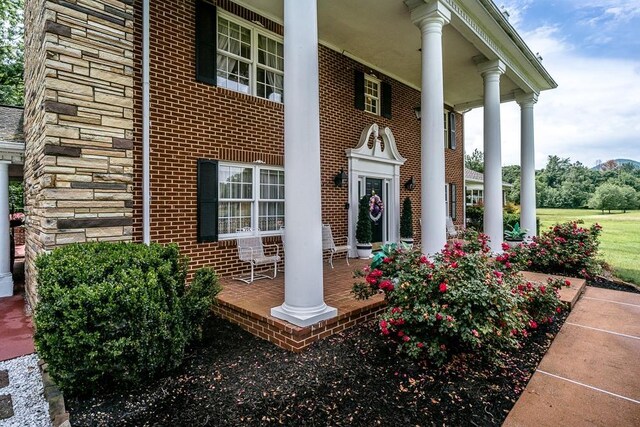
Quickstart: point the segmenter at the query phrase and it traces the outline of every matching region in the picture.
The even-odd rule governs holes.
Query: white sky
[[[595,165],[597,160],[605,161],[616,158],[629,158],[640,161],[640,0],[562,0],[558,1],[540,0],[512,0],[496,4],[506,7],[511,16],[510,20],[534,52],[542,54],[543,64],[558,84],[558,89],[542,92],[534,109],[535,119],[536,165],[538,169],[544,166],[549,155],[568,157],[589,167]],[[514,102],[502,104],[501,115],[503,165],[520,164],[520,129],[519,106]],[[470,153],[476,148],[482,149],[482,108],[468,112],[465,117],[466,152]]]

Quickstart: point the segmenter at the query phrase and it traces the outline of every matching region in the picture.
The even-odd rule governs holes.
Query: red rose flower
[[[425,345],[421,342],[419,342],[416,344],[418,348],[423,348],[424,346]]]
[[[445,282],[441,282],[439,286],[439,290],[442,294],[443,293],[447,291],[447,284]]]
[[[387,257],[386,256],[383,260],[384,263],[389,263],[393,260],[391,258]]]
[[[443,319],[443,317],[440,313],[436,313],[436,319],[439,321]]]
[[[410,341],[410,337],[406,335],[403,337],[403,341],[406,342]]]
[[[509,245],[507,243],[503,242],[501,246],[503,251],[504,249],[505,251],[509,250]]]
[[[538,325],[534,320],[530,320],[529,323],[530,328],[532,329],[536,329],[538,326]]]

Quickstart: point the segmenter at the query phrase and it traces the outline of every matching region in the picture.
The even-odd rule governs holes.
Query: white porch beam
[[[282,305],[271,309],[271,315],[299,326],[306,326],[337,316],[337,310],[326,305],[323,299],[323,283],[321,195],[319,108],[318,34],[317,27],[317,0],[284,0],[284,44],[285,74],[284,84],[285,104],[285,209],[286,227],[285,300]]]
[[[478,64],[478,69],[484,80],[484,203],[484,232],[490,239],[490,247],[493,253],[501,253],[503,240],[503,206],[502,183],[501,146],[500,99],[500,76],[507,70],[504,64],[499,59]]]
[[[13,295],[13,281],[10,266],[10,231],[9,208],[9,162],[0,161],[0,297],[7,297]]]
[[[421,4],[410,11],[412,22],[420,28],[422,37],[421,127],[421,246],[423,254],[430,256],[442,250],[446,243],[445,171],[443,104],[444,106],[442,32],[443,26],[450,22],[451,12],[441,3],[437,1],[432,3]]]
[[[534,105],[537,101],[538,95],[534,93],[520,93],[516,95],[516,102],[520,105],[521,113],[521,190],[520,203],[521,207],[520,220],[520,224],[522,228],[527,230],[527,239],[536,235],[536,198],[535,175],[535,154],[534,131]]]

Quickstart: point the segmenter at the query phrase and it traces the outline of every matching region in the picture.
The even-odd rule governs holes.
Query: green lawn
[[[604,260],[613,267],[615,275],[623,280],[640,285],[640,210],[625,213],[617,212],[603,214],[599,211],[582,209],[538,209],[537,214],[541,221],[541,231],[559,222],[564,222],[581,218],[588,225],[598,222],[602,227],[601,242],[600,248]]]

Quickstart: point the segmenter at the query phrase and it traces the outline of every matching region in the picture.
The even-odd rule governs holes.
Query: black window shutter
[[[386,82],[381,82],[381,94],[382,98],[381,103],[381,115],[386,118],[391,119],[392,115],[391,113],[392,99],[392,88],[390,84]]]
[[[197,237],[198,243],[207,242],[214,242],[218,240],[218,164],[217,160],[198,159],[197,175]]]
[[[450,214],[449,216],[453,219],[451,220],[456,220],[457,202],[457,193],[456,184],[450,183],[450,187],[449,185],[450,191],[449,199],[450,205]]]
[[[354,104],[356,109],[363,110],[365,109],[365,96],[364,92],[365,86],[365,81],[364,72],[357,70],[355,70],[355,85],[354,87],[355,91],[355,95]]]
[[[456,149],[456,116],[454,112],[450,112],[448,113],[449,123],[449,148],[452,149]]]
[[[196,12],[195,21],[196,32],[195,39],[196,53],[195,57],[196,67],[196,80],[205,83],[213,85],[217,85],[217,72],[216,68],[217,60],[217,18],[216,7],[201,0],[196,1]]]

